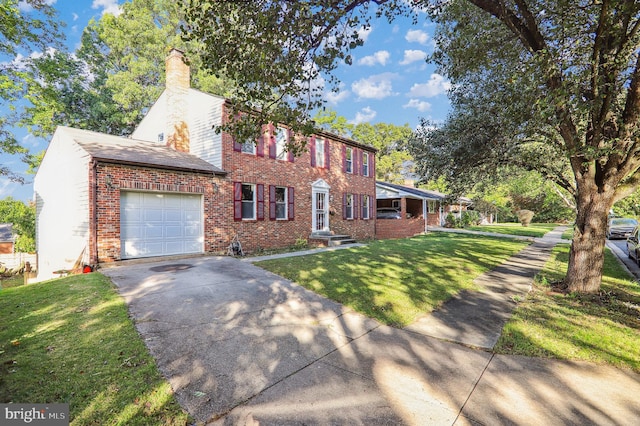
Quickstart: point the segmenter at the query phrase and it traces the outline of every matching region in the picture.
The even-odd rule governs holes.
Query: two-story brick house
[[[38,280],[49,278],[53,271],[132,258],[198,253],[224,253],[236,235],[245,251],[290,246],[300,239],[310,239],[322,234],[345,234],[360,240],[375,238],[375,150],[371,147],[325,132],[319,132],[307,139],[308,151],[294,157],[284,149],[288,138],[295,137],[283,125],[266,125],[256,141],[240,144],[227,133],[216,133],[215,127],[226,119],[229,105],[226,99],[190,88],[189,68],[183,61],[182,53],[173,49],[166,60],[166,89],[148,112],[130,138],[125,138],[65,127],[56,130],[34,181],[37,217]]]

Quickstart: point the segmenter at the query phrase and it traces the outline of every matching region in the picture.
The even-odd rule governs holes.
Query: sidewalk
[[[560,226],[540,238],[534,239],[533,243],[509,259],[505,263],[475,279],[474,282],[481,287],[481,291],[464,291],[445,303],[440,309],[419,319],[404,329],[421,334],[482,349],[491,350],[496,344],[504,325],[508,321],[515,306],[515,298],[525,296],[530,289],[535,276],[542,268],[549,257],[553,247],[561,241],[561,235],[568,228]],[[480,233],[484,235],[499,235],[488,233]],[[529,236],[524,238],[532,240]]]

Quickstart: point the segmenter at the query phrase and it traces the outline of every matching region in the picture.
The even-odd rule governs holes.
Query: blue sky
[[[438,122],[444,121],[449,110],[449,104],[446,93],[450,86],[449,82],[437,73],[434,66],[425,62],[425,57],[433,52],[434,45],[432,35],[435,26],[428,21],[425,15],[421,14],[418,23],[414,25],[409,18],[401,18],[390,24],[384,18],[373,22],[369,31],[361,33],[365,41],[364,45],[353,52],[353,64],[340,66],[335,73],[341,82],[339,93],[326,93],[327,105],[352,123],[368,122],[372,123],[383,122],[416,127],[422,117]],[[47,0],[58,12],[60,20],[66,23],[65,33],[67,44],[72,51],[78,46],[83,29],[92,18],[98,19],[105,13],[118,14],[123,0]],[[16,184],[0,177],[0,199],[9,196],[25,201],[32,199],[33,191],[31,183],[33,176],[25,175],[28,183],[24,185]],[[36,139],[21,133],[24,145],[35,153],[47,148],[48,141]],[[1,162],[16,171],[22,171],[24,167],[17,158],[3,158]],[[25,56],[38,52],[20,52]]]

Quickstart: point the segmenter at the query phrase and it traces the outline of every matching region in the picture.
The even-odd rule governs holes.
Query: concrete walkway
[[[439,311],[402,330],[385,326],[249,263],[226,257],[205,257],[122,266],[103,270],[110,276],[127,302],[138,329],[182,406],[201,424],[224,425],[483,425],[506,424],[529,425],[629,425],[640,420],[640,374],[595,364],[492,354],[489,349],[514,305],[510,298],[525,290],[553,244],[556,233],[538,241],[483,278],[484,291],[480,295],[466,294],[467,304],[460,297]],[[456,302],[461,311],[453,315]]]
[[[553,246],[562,241],[561,236],[567,227],[558,227],[541,238],[534,239],[533,243],[509,259],[505,263],[475,279],[474,283],[480,286],[481,291],[464,291],[445,303],[440,309],[420,319],[405,329],[429,336],[470,346],[490,350],[495,346],[503,328],[515,307],[515,300],[519,297],[524,297],[531,288],[534,277],[542,268],[549,257]],[[483,233],[482,234],[495,236],[500,234]]]

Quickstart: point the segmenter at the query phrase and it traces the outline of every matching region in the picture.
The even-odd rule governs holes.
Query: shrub
[[[517,210],[516,214],[521,224],[525,227],[529,226],[532,220],[535,213],[533,211],[529,210]]]

